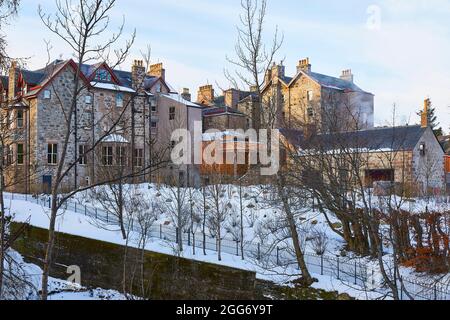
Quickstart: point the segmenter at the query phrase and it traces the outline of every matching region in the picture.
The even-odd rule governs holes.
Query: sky
[[[276,26],[284,35],[284,42],[276,61],[284,61],[287,75],[294,76],[298,60],[309,57],[313,71],[338,77],[344,69],[352,69],[357,85],[375,95],[375,120],[377,125],[392,125],[395,104],[395,124],[412,124],[420,121],[416,114],[423,105],[424,98],[430,97],[437,110],[438,119],[446,132],[450,130],[450,0],[289,0],[278,1],[269,0],[265,28],[265,38],[269,44]],[[199,85],[213,84],[218,91],[229,86],[223,70],[234,70],[228,63],[226,57],[233,57],[237,33],[236,29],[241,11],[239,0],[118,0],[112,14],[109,35],[116,31],[125,16],[124,41],[136,28],[138,36],[128,59],[121,68],[129,71],[133,60],[141,58],[141,51],[151,44],[152,52],[152,62],[162,62],[166,70],[166,79],[175,89],[190,88],[195,99]],[[55,58],[71,58],[71,50],[44,27],[37,14],[39,3],[45,12],[54,13],[54,0],[22,0],[22,6],[18,17],[13,20],[7,29],[10,56],[29,57],[28,69],[38,68],[45,64],[48,58],[44,40],[49,40],[52,45],[51,55]]]

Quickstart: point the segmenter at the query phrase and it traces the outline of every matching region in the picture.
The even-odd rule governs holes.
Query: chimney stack
[[[275,62],[272,67],[272,69],[271,74],[274,79],[274,77],[283,78],[285,75],[285,68],[280,62],[280,65],[277,65]]]
[[[429,98],[427,98],[424,102],[424,109],[421,115],[421,124],[422,128],[426,128],[429,126],[428,119],[429,108],[431,104],[431,102]]]
[[[132,86],[134,90],[143,90],[145,75],[145,69],[144,64],[142,60],[134,60],[132,67]]]
[[[191,101],[191,96],[189,88],[183,88],[183,91],[181,95],[184,100]]]
[[[237,106],[240,100],[240,95],[241,97],[240,91],[235,89],[229,89],[225,91],[224,92],[224,101],[226,106],[233,108],[237,108]]]
[[[353,83],[354,81],[354,74],[353,76],[352,71],[351,69],[347,69],[347,70],[342,71],[342,76],[341,74],[340,79],[351,82]]]
[[[9,70],[9,74],[8,93],[8,99],[9,101],[13,101],[16,95],[17,75],[17,63],[15,60],[11,62],[11,65]]]
[[[297,69],[298,74],[301,70],[302,71],[306,73],[310,73],[311,71],[311,66],[309,58],[305,58],[305,59],[300,60],[298,65],[297,68]]]
[[[214,100],[214,90],[212,85],[206,85],[200,87],[198,92],[197,101],[200,104],[208,105],[212,105]]]
[[[165,70],[162,63],[158,63],[158,64],[151,65],[149,68],[149,70],[148,74],[151,76],[155,77],[159,77],[163,79],[165,82]]]

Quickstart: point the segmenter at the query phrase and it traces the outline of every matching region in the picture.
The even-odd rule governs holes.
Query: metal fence
[[[348,284],[368,288],[376,287],[374,271],[369,269],[358,259],[347,258],[338,256],[318,255],[307,251],[304,258],[310,274],[328,276]],[[295,254],[290,247],[274,247],[247,241],[243,244],[243,255],[245,259],[257,260],[259,264],[270,269],[277,267],[294,267],[298,265]],[[203,254],[203,249],[213,252],[218,252],[220,247],[220,252],[237,256],[242,256],[242,252],[240,242],[226,237],[219,241],[209,234],[204,234],[200,231],[194,232],[184,231],[181,240],[186,250],[192,250],[197,254]],[[435,283],[429,284],[406,278],[403,281],[403,287],[398,294],[404,300],[411,300],[410,296],[416,300],[450,300],[450,284]],[[118,225],[118,218],[111,215],[106,211],[99,208],[90,207],[69,199],[64,205],[62,209],[78,213],[110,225]],[[177,228],[161,224],[151,226],[148,231],[149,238],[159,239],[175,245],[179,243]],[[51,198],[47,196],[37,197],[29,195],[5,194],[5,199],[26,201],[50,208]],[[137,232],[141,231],[138,223],[132,220],[131,229]]]

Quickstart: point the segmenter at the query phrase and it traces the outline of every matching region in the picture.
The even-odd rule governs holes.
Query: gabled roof
[[[46,68],[49,73],[45,74],[43,78],[39,80],[39,82],[34,84],[37,85],[29,92],[24,96],[28,97],[32,97],[36,95],[41,91],[62,71],[67,67],[71,67],[73,70],[77,70],[78,68],[77,64],[71,59],[70,60],[59,62],[53,65],[52,69]],[[80,76],[80,80],[84,82],[86,85],[90,85],[88,80],[82,72],[81,72]],[[41,72],[30,72],[33,73],[38,74]]]
[[[423,128],[418,125],[413,126],[378,128],[366,130],[350,132],[323,134],[313,136],[307,140],[302,132],[297,130],[281,129],[280,132],[292,145],[304,150],[320,149],[321,150],[350,149],[363,149],[371,151],[411,151],[416,147],[420,139],[428,128]]]

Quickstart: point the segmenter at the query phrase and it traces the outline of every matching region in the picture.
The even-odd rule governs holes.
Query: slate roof
[[[313,72],[308,73],[308,75],[316,81],[323,86],[343,90],[349,90],[357,92],[366,92],[360,88],[356,85],[353,82],[334,77],[317,73]]]
[[[321,134],[314,136],[309,139],[305,139],[303,132],[295,130],[281,129],[280,132],[291,144],[305,150],[309,150],[317,148],[324,150],[332,150],[342,148],[367,149],[373,151],[381,150],[404,151],[408,151],[413,150],[427,129],[417,125],[414,126],[378,128],[353,132],[349,132],[325,134]]]

